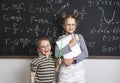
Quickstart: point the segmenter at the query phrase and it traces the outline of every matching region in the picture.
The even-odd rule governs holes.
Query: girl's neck
[[[68,35],[73,34],[75,33],[70,33],[66,32],[65,35]]]

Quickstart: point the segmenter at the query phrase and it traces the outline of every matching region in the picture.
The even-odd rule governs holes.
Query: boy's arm
[[[31,72],[30,77],[30,83],[35,83],[35,73],[33,72]]]
[[[34,65],[34,61],[36,61],[38,59],[35,59],[35,60],[34,59],[30,65],[30,83],[35,83],[35,73],[37,68],[35,64]]]

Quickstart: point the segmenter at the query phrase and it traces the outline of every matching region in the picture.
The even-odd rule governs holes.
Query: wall
[[[120,71],[119,73],[120,67],[120,60],[118,59],[87,59],[85,60],[84,60],[86,71],[86,77],[87,83],[120,83]],[[31,59],[0,59],[0,83],[30,83],[29,78],[30,71],[29,70],[29,65],[31,61]]]
[[[29,80],[29,72],[30,74],[29,69],[29,64],[31,61],[32,60],[24,59],[0,59],[0,83],[30,83]]]
[[[86,75],[87,83],[120,83],[120,71],[119,73],[120,69],[120,60],[118,59],[88,59],[85,61]]]

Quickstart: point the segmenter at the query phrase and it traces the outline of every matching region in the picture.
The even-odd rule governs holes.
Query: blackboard
[[[120,55],[120,0],[0,0],[0,57],[4,56],[7,57],[30,57],[36,55],[35,42],[38,38],[45,36],[49,37],[54,49],[54,44],[59,35],[61,35],[61,30],[60,28],[56,26],[56,22],[55,20],[60,13],[65,11],[65,12],[69,13],[78,12],[80,15],[80,17],[77,30],[76,32],[81,34],[84,36],[89,53],[89,56],[93,56],[98,57],[103,56],[101,57],[107,56],[107,58],[112,57],[119,57]]]

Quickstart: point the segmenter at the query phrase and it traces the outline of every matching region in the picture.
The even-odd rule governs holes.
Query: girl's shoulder
[[[80,34],[76,34],[80,40],[80,38],[82,38],[84,37]]]
[[[66,35],[61,35],[63,36],[59,36],[57,40],[63,39],[62,38]]]

